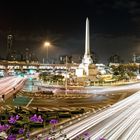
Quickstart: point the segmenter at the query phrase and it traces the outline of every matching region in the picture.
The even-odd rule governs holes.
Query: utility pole
[[[133,63],[136,63],[136,54],[134,52],[133,57]]]
[[[67,67],[67,55],[66,58],[66,73],[65,86],[65,95],[67,95],[67,72],[68,74]]]

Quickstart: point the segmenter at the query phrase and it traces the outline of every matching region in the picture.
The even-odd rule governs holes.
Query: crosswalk
[[[75,110],[75,108],[73,107],[69,108],[63,107],[52,107],[48,108],[44,107],[39,107],[38,110],[41,111],[61,111],[59,110],[70,111]],[[36,107],[28,107],[29,110],[36,110],[38,108]],[[24,108],[24,107],[23,106],[23,108]]]
[[[6,110],[10,110],[14,109],[14,108],[8,105],[4,105],[6,106],[1,106],[0,109],[1,111]]]
[[[68,96],[69,97],[57,96],[52,96],[46,95],[48,96],[44,96],[43,98],[48,99],[77,99],[88,98],[86,97],[80,97],[82,96],[78,97],[80,96],[75,97],[77,96],[72,97]],[[35,98],[42,98],[42,96],[35,96]]]
[[[48,107],[50,108],[46,107],[36,107],[32,106],[26,107],[28,106],[22,106],[21,108],[26,111],[32,110],[30,111],[35,110],[38,108],[39,111],[63,111],[61,110],[66,111],[72,111],[76,109],[76,107]],[[0,109],[1,111],[8,110],[10,111],[15,109],[16,107],[17,109],[17,106],[13,106],[5,105],[6,106],[1,106]],[[83,109],[83,107],[80,108]],[[78,109],[80,109],[79,107]]]
[[[5,110],[6,109],[6,107],[5,109],[2,105],[1,108],[3,110]]]
[[[76,95],[78,94],[72,95],[66,95],[68,96],[64,95],[48,95],[36,92],[32,93],[32,94],[29,92],[22,90],[18,92],[16,96],[22,97],[23,96],[28,96],[32,98],[32,97],[37,98],[53,99],[59,99],[57,100],[61,99],[59,100],[63,99],[67,99],[65,100],[70,99],[76,99],[89,98],[89,97],[87,94],[86,96],[81,94],[82,95]]]
[[[23,91],[19,91],[17,95],[17,96],[21,96],[20,97],[24,95],[24,92]]]
[[[11,106],[7,105],[6,106],[7,108],[11,110],[13,108]]]

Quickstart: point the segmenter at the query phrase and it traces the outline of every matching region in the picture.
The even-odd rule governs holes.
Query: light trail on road
[[[7,96],[15,90],[17,91],[18,90],[21,88],[22,88],[23,85],[26,79],[27,78],[12,76],[8,77],[7,77],[0,79],[0,97],[5,96]]]
[[[140,83],[134,83],[132,84],[127,85],[115,86],[106,87],[98,88],[94,89],[94,87],[86,88],[88,91],[86,92],[90,93],[99,94],[104,94],[113,92],[118,91],[125,91],[137,89],[140,89]]]
[[[77,138],[77,136],[83,136],[84,133],[87,132],[89,133],[87,140],[97,140],[100,138],[104,138],[107,140],[138,140],[140,137],[140,111],[140,91],[123,100],[113,105],[107,109],[100,112],[101,113],[91,115],[86,118],[87,119],[82,120],[77,123],[70,126],[64,129],[63,132],[67,137],[67,138],[71,140]],[[56,138],[56,140],[61,140],[63,139],[58,132],[55,136]]]

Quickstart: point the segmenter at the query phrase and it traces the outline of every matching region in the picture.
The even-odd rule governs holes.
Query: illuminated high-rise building
[[[12,36],[11,34],[7,36],[7,60],[10,60],[11,58],[12,49],[13,39],[13,34]]]

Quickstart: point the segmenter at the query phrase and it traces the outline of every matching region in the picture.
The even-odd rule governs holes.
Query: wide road
[[[137,89],[140,89],[140,83],[138,82],[136,83],[132,83],[124,85],[114,86],[115,85],[111,86],[90,86],[86,87],[76,86],[68,86],[67,92],[68,94],[71,93],[84,93],[99,94],[103,94],[115,92],[121,91],[125,91]],[[40,84],[39,80],[37,84],[37,81],[35,85],[40,87],[41,90],[48,91],[52,90],[53,92],[53,93],[57,94],[61,93],[65,93],[65,88],[64,86],[60,86],[56,85],[55,86],[44,84],[40,85]]]
[[[105,86],[101,87],[97,87],[97,88],[93,86],[91,87],[87,87],[83,90],[86,90],[87,93],[102,94],[110,93],[114,92],[123,91],[127,91],[136,89],[140,89],[140,83],[132,83],[130,84],[117,86],[113,86],[103,87]]]
[[[108,140],[139,140],[140,138],[140,91],[123,100],[113,105],[107,109],[99,113],[94,115],[94,114],[90,116],[83,120],[82,120],[75,124],[71,126],[64,129],[63,132],[70,140],[75,139],[77,139],[77,136],[83,136],[85,132],[89,134],[88,135],[85,139],[89,140],[97,140],[100,138],[104,138]],[[62,138],[58,132],[56,135],[56,139],[58,140],[62,140]]]
[[[0,98],[3,99],[1,98],[6,98],[10,96],[12,92],[13,93],[15,91],[17,91],[22,88],[23,85],[26,79],[22,77],[11,76],[9,77],[5,77],[1,79],[0,80]]]

